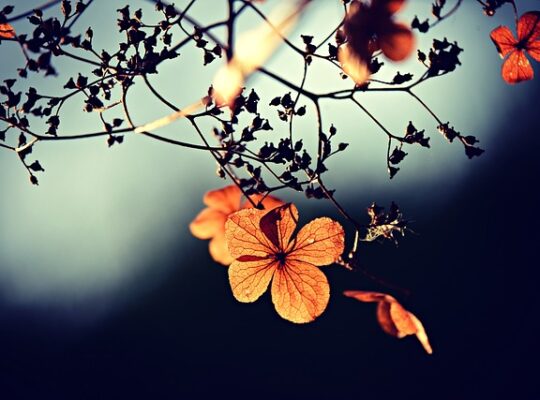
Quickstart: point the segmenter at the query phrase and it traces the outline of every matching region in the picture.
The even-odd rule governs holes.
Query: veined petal
[[[277,252],[276,248],[263,232],[260,227],[261,219],[268,211],[251,208],[252,209],[245,209],[230,215],[225,225],[225,235],[229,252],[234,259],[244,256],[266,257]]]
[[[518,40],[524,40],[528,43],[537,40],[540,36],[540,11],[532,11],[523,14],[519,19],[517,26]]]
[[[326,277],[320,269],[310,264],[293,260],[287,260],[285,265],[276,269],[272,283],[271,293],[273,302],[276,310],[281,317],[295,323],[304,323],[311,322],[323,313],[329,301],[330,291],[329,285]]]
[[[229,281],[234,296],[238,301],[246,303],[253,302],[259,298],[267,289],[271,279],[278,265],[276,260],[268,258],[260,258],[249,261],[234,261],[230,266],[228,270]]]
[[[502,76],[505,81],[510,84],[513,84],[533,79],[534,75],[534,72],[530,63],[526,56],[524,51],[520,50],[516,50],[512,52],[504,62],[502,66]]]
[[[540,39],[536,41],[528,44],[527,46],[527,50],[530,56],[535,60],[540,62]]]
[[[289,203],[282,206],[278,207],[266,212],[260,221],[260,229],[278,251],[285,251],[289,246],[290,240],[298,221],[298,212],[296,208],[293,204]]]
[[[288,256],[291,259],[302,261],[318,266],[329,265],[336,261],[342,254],[344,250],[344,231],[341,225],[337,222],[329,218],[324,217],[315,219],[303,227],[299,232],[295,240],[291,244],[292,248]]]
[[[491,39],[495,45],[499,53],[502,58],[506,57],[510,52],[514,50],[516,45],[517,45],[517,41],[512,33],[508,27],[504,26],[500,26],[491,31],[490,35]]]

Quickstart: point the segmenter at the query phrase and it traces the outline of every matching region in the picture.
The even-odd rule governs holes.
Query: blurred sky
[[[14,155],[7,151],[0,151],[0,297],[14,307],[41,307],[63,310],[84,310],[78,318],[98,316],[166,277],[172,266],[153,262],[174,249],[185,253],[174,268],[194,268],[190,249],[196,242],[186,227],[202,206],[201,197],[205,191],[223,184],[214,174],[215,166],[209,154],[163,144],[143,137],[128,135],[122,145],[108,149],[104,139],[56,143],[38,143],[31,157],[39,159],[46,170],[40,177],[40,187],[30,186],[26,173]],[[368,118],[350,104],[325,102],[324,126],[335,124],[339,132],[338,140],[352,143],[347,151],[332,162],[327,183],[337,189],[337,196],[351,207],[353,215],[361,216],[371,200],[386,201],[392,199],[410,206],[443,208],[470,171],[486,162],[485,157],[468,161],[460,144],[448,144],[437,134],[435,121],[416,103],[404,94],[362,94],[362,103],[393,132],[402,133],[410,120],[430,134],[432,149],[407,147],[409,154],[396,178],[388,181],[385,164],[386,138]],[[498,143],[499,127],[508,110],[524,106],[534,86],[527,84],[510,87],[500,77],[500,59],[489,39],[489,32],[498,24],[512,24],[513,17],[508,6],[493,18],[484,17],[476,3],[468,0],[456,14],[427,34],[418,37],[418,47],[427,50],[433,37],[456,40],[464,50],[460,58],[463,64],[455,73],[419,86],[416,91],[444,121],[449,120],[461,132],[477,136],[488,153]],[[181,107],[203,96],[220,62],[201,68],[202,52],[186,45],[177,61],[162,64],[151,80],[165,96]],[[96,1],[76,24],[81,31],[93,26],[95,48],[114,51],[118,38],[115,10],[125,3],[121,1]],[[341,1],[315,1],[291,39],[300,45],[299,33],[313,35],[316,41],[324,37],[341,17]],[[23,91],[26,84],[36,86],[40,93],[59,94],[67,78],[79,72],[90,74],[90,69],[78,63],[54,60],[60,76],[44,78],[33,76],[16,87]],[[81,113],[83,98],[77,97],[64,108],[60,134],[67,135],[100,129],[97,116]],[[147,122],[169,112],[142,87],[135,87],[128,99],[137,123]],[[351,85],[326,66],[314,65],[306,86],[313,90],[333,90]],[[267,67],[295,82],[300,80],[302,64],[288,49],[281,49]],[[13,77],[23,60],[14,43],[3,42],[1,48],[0,75],[2,79]],[[217,20],[226,16],[225,1],[199,0],[193,8],[193,16],[204,22]],[[285,93],[286,89],[262,76],[256,76],[248,82],[256,87],[264,105],[273,97]],[[197,136],[181,121],[158,132],[187,141],[197,142]],[[415,15],[428,16],[430,1],[411,1],[398,18],[408,21]],[[297,122],[296,134],[312,144],[315,130],[312,113]],[[413,56],[411,61],[392,68],[379,78],[391,77],[396,70],[420,73]],[[301,203],[314,214],[324,212],[338,218],[336,211],[321,203]],[[130,1],[131,10],[141,7],[150,21],[156,20],[152,5],[144,1]],[[246,12],[238,31],[255,26],[260,22],[255,14]],[[272,119],[275,132],[264,134],[263,141],[285,132],[286,126]],[[37,6],[41,2],[17,0],[15,13]],[[13,24],[20,34],[30,28],[25,20]],[[522,10],[531,8],[534,1],[521,1],[519,5]],[[269,0],[262,8],[269,11],[278,0]],[[285,199],[301,201],[298,197],[283,194]],[[275,113],[262,106],[263,116]],[[14,1],[0,0],[1,7]],[[176,1],[181,8],[187,1]],[[58,13],[52,8],[45,15]]]

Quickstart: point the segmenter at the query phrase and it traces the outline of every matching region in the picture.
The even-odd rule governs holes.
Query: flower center
[[[275,259],[279,262],[280,266],[283,266],[285,264],[286,260],[286,253],[281,251],[276,253],[275,254]]]
[[[519,50],[526,50],[527,40],[520,40],[515,46],[516,49]]]

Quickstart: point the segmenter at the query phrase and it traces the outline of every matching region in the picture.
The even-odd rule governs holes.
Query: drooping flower
[[[199,239],[211,239],[209,245],[209,251],[211,256],[215,261],[228,266],[233,260],[228,251],[225,240],[225,224],[229,215],[242,209],[253,207],[252,203],[246,200],[242,201],[243,194],[239,188],[235,185],[231,185],[221,189],[213,190],[206,193],[203,198],[203,203],[209,206],[202,210],[191,223],[189,227],[192,234]],[[257,194],[251,196],[252,201],[257,204],[262,200],[262,206],[266,209],[270,209],[283,204],[283,202],[275,197],[271,196],[267,196],[263,199],[262,195]]]
[[[432,354],[432,348],[430,344],[425,330],[421,322],[415,315],[408,311],[393,297],[387,294],[368,291],[344,291],[344,295],[363,302],[377,302],[377,319],[383,331],[390,335],[398,338],[402,338],[409,335],[415,335],[420,342],[427,353]]]
[[[501,73],[503,78],[507,83],[512,84],[533,79],[534,73],[532,66],[526,56],[527,52],[535,61],[540,61],[540,12],[538,11],[524,13],[519,19],[517,23],[517,40],[514,36],[510,29],[506,26],[500,26],[496,28],[491,32],[490,36],[496,47],[501,57],[506,60],[503,63]]]
[[[379,50],[391,61],[402,61],[411,55],[415,46],[415,39],[412,31],[408,25],[394,21],[394,14],[400,10],[406,0],[373,0],[368,4],[359,0],[355,0],[351,4],[344,24],[343,31],[348,42],[341,46],[338,55],[339,60],[345,72],[354,79],[357,84],[363,84],[370,76],[369,66],[372,55]]]
[[[234,260],[228,269],[230,283],[233,294],[238,301],[247,303],[255,301],[265,292],[272,280],[271,292],[272,300],[276,310],[281,317],[295,323],[309,323],[322,314],[328,304],[330,289],[326,277],[318,267],[331,264],[340,257],[344,249],[344,232],[341,225],[329,218],[318,218],[305,225],[294,238],[299,213],[293,204],[286,204],[268,211],[253,209],[243,210],[231,215],[226,224],[226,237],[228,248]]]

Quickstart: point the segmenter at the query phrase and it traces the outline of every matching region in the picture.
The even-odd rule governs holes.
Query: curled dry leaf
[[[323,313],[329,300],[330,289],[326,277],[318,267],[330,264],[340,257],[344,249],[344,232],[341,225],[329,218],[318,218],[305,225],[294,238],[299,213],[293,204],[286,204],[269,211],[250,209],[240,211],[231,215],[226,224],[226,239],[230,253],[234,260],[229,269],[229,279],[233,294],[238,301],[247,303],[257,300],[267,289],[272,281],[271,292],[272,300],[276,310],[281,317],[292,322],[299,323],[311,322]]]
[[[538,11],[524,13],[519,19],[517,23],[517,40],[507,26],[500,26],[496,28],[491,32],[490,36],[500,55],[504,60],[501,72],[503,78],[508,84],[513,84],[533,79],[534,73],[532,66],[526,56],[527,52],[535,61],[540,61],[540,12]]]
[[[377,302],[377,319],[383,331],[390,335],[398,338],[402,338],[409,335],[415,335],[420,342],[427,353],[432,355],[432,348],[430,344],[425,330],[422,324],[415,315],[408,311],[393,297],[387,294],[367,291],[345,291],[343,294],[348,297],[354,298],[363,302]]]
[[[12,39],[15,38],[15,31],[12,25],[8,23],[0,23],[0,39],[4,38],[8,39]]]
[[[191,223],[189,227],[192,234],[199,239],[211,239],[209,245],[209,251],[211,256],[215,261],[228,266],[233,260],[227,248],[225,238],[225,224],[229,215],[240,210],[253,207],[251,202],[246,200],[242,201],[243,192],[235,185],[231,185],[221,189],[213,190],[206,193],[203,198],[203,203],[209,207],[202,210]],[[257,204],[261,204],[267,210],[282,205],[282,201],[272,196],[264,196],[258,194],[251,196],[252,201]]]
[[[372,55],[379,50],[391,61],[402,61],[411,55],[415,47],[415,40],[414,35],[410,27],[402,23],[394,22],[393,15],[400,10],[404,4],[406,0],[374,0],[369,4],[356,0],[351,3],[343,28],[347,41],[346,47],[341,46],[338,57],[344,71],[348,75],[359,85],[363,84],[369,77],[369,67]]]

